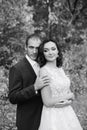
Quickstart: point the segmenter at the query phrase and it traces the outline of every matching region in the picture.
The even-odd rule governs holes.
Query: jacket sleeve
[[[9,72],[9,93],[8,97],[9,95],[9,100],[12,104],[16,104],[25,102],[32,98],[36,95],[34,88],[34,85],[26,86],[27,87],[23,88],[23,81],[21,73],[15,66],[11,68]]]

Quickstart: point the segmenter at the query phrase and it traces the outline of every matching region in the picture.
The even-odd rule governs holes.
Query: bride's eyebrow
[[[48,48],[44,48],[44,50],[46,49],[50,49]]]
[[[45,50],[46,49],[50,49],[46,47],[42,48]]]
[[[57,47],[52,46],[54,47],[51,47],[51,49],[55,49]],[[49,48],[44,48],[44,50],[49,50]]]

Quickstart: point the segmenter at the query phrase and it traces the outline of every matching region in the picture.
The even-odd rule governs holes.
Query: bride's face
[[[51,62],[52,61],[56,61],[56,60],[58,56],[58,51],[57,47],[55,43],[51,41],[50,41],[46,43],[45,44],[43,50],[44,56],[46,60]]]

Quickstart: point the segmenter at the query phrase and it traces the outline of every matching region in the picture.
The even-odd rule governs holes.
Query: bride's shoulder
[[[58,69],[63,72],[64,72],[64,68],[63,67],[59,67]]]
[[[63,67],[60,67],[59,69],[61,73],[65,75],[65,71]]]
[[[46,71],[46,67],[44,66],[40,68],[40,71]]]
[[[44,66],[40,68],[40,74],[46,74],[47,72],[46,67]]]

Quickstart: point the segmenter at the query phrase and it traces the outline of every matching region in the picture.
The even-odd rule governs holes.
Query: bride
[[[72,102],[74,98],[74,94],[71,92],[70,87],[70,80],[68,76],[65,73],[62,67],[62,55],[60,49],[58,45],[55,41],[51,40],[45,40],[41,45],[39,49],[39,54],[38,59],[40,62],[41,69],[40,70],[40,75],[44,75],[47,74],[50,78],[50,85],[46,87],[44,87],[41,91],[42,100],[44,105],[43,106],[40,125],[39,127],[39,130],[82,130],[82,128],[78,119],[71,105]]]

